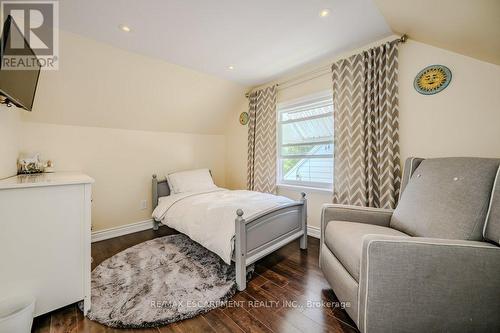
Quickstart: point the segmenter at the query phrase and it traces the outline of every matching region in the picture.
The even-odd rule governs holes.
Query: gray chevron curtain
[[[277,89],[276,85],[264,89],[258,90],[250,94],[249,99],[248,148],[247,173],[247,187],[249,190],[272,193],[275,193],[276,187],[276,111]]]
[[[334,203],[386,208],[394,208],[397,202],[401,180],[398,129],[398,43],[393,41],[339,61],[332,65],[334,113]]]

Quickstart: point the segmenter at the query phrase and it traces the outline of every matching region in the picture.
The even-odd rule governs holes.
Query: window
[[[333,182],[333,103],[331,93],[324,93],[293,102],[278,105],[278,183],[282,184],[331,189]]]

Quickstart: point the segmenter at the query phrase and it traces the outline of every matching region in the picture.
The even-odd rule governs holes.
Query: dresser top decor
[[[94,179],[80,172],[58,172],[54,173],[48,173],[32,174],[18,175],[0,180],[0,190],[17,188],[36,187],[55,186],[77,184],[90,184],[94,183]]]

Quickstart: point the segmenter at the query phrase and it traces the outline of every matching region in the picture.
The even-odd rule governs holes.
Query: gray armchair
[[[458,158],[421,159],[411,158],[406,161],[399,204],[394,211],[390,210],[339,205],[324,205],[322,213],[320,264],[325,276],[340,301],[351,303],[346,310],[362,332],[500,332],[500,159]]]

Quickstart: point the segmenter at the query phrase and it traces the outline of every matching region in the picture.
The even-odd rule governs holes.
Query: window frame
[[[323,140],[313,141],[309,143],[287,144],[282,144],[282,125],[284,124],[307,120],[325,118],[329,117],[333,120],[333,111],[325,114],[312,116],[298,120],[291,120],[281,121],[281,116],[283,112],[291,111],[289,109],[304,107],[306,110],[314,108],[314,104],[327,105],[333,105],[333,95],[332,91],[329,90],[306,96],[296,99],[284,102],[278,104],[276,109],[277,125],[277,186],[285,188],[295,187],[314,190],[329,191],[333,191],[333,183],[328,183],[305,181],[287,180],[283,179],[282,168],[282,160],[288,158],[308,159],[319,158],[333,158],[333,154],[311,155],[300,154],[285,156],[282,155],[282,148],[288,146],[293,146],[313,144],[334,144],[333,140]]]

